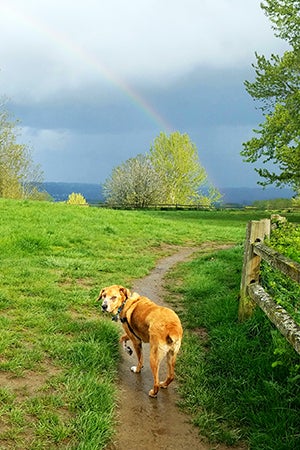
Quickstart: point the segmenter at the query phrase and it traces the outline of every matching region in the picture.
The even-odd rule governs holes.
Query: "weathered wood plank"
[[[242,321],[251,316],[255,305],[248,296],[247,289],[248,285],[259,280],[261,257],[257,256],[253,251],[253,244],[258,241],[263,241],[265,237],[269,237],[270,233],[270,219],[263,219],[259,221],[250,221],[247,226],[244,250],[244,257],[240,292],[239,313],[239,320]]]
[[[291,344],[298,354],[300,354],[300,327],[291,317],[285,309],[281,306],[275,303],[271,296],[263,289],[263,287],[256,283],[248,285],[248,294],[253,301],[255,301],[281,333],[289,342]]]
[[[285,274],[292,279],[300,284],[300,264],[284,256],[275,250],[267,246],[261,242],[257,242],[253,244],[253,252],[269,263],[273,267],[279,270]]]

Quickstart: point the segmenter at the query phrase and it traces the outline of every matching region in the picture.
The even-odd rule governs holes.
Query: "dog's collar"
[[[112,321],[116,321],[117,322],[120,318],[121,323],[126,323],[130,331],[138,340],[142,341],[142,340],[135,332],[132,328],[128,321],[126,316],[121,318],[119,317],[126,303],[127,299],[126,299],[118,309],[116,314],[112,317]]]
[[[119,316],[123,309],[127,300],[127,298],[121,305],[118,309],[116,314],[113,316],[112,317],[112,321],[116,321],[116,323],[119,319]]]

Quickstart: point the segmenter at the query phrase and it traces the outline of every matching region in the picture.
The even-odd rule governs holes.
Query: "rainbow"
[[[56,44],[60,51],[63,49],[66,53],[74,55],[82,63],[87,64],[99,73],[103,78],[120,91],[144,114],[154,123],[159,127],[160,131],[170,132],[173,131],[173,127],[143,96],[121,77],[114,72],[107,66],[102,63],[96,55],[77,44],[66,35],[53,29],[39,19],[38,21],[35,17],[17,9],[7,3],[7,5],[1,6],[13,19],[17,20],[41,34],[49,38]]]

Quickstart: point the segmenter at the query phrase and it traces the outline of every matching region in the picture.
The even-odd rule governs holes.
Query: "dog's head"
[[[131,296],[130,291],[126,288],[122,286],[118,285],[111,285],[113,286],[106,287],[101,290],[97,301],[102,301],[102,312],[108,312],[114,314],[118,314],[118,308]]]

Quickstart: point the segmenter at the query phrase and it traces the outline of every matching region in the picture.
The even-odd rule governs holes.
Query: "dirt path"
[[[176,389],[176,381],[170,385],[168,389],[159,391],[158,397],[154,399],[148,398],[148,392],[153,382],[152,374],[149,365],[149,345],[144,344],[144,367],[141,374],[135,374],[130,371],[130,366],[136,363],[135,356],[130,356],[124,352],[119,370],[119,381],[118,422],[116,439],[113,444],[109,446],[109,450],[182,450],[186,449],[197,450],[211,450],[215,448],[222,450],[229,449],[225,446],[213,446],[202,442],[197,429],[189,422],[190,418],[186,414],[182,413],[176,405],[179,399]],[[153,271],[146,277],[135,282],[132,290],[148,297],[160,305],[168,306],[162,301],[163,295],[163,278],[167,271],[177,263],[187,260],[196,251],[214,250],[216,248],[227,248],[223,246],[215,246],[209,243],[200,248],[182,248],[172,255],[161,260]],[[165,361],[162,361],[160,373],[162,379],[165,373]]]

